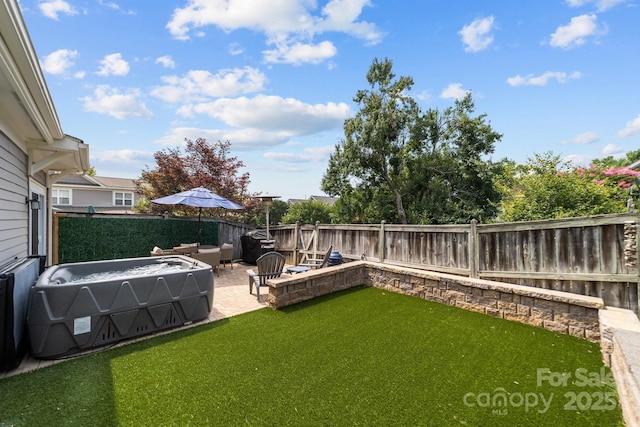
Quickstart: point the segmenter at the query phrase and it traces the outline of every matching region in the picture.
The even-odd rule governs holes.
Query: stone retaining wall
[[[496,317],[528,324],[560,333],[568,334],[596,342],[600,341],[598,311],[605,306],[601,298],[592,297],[551,290],[490,281],[364,261],[358,261],[331,267],[269,281],[268,305],[276,309],[362,284],[442,303],[473,311],[480,312]]]
[[[273,308],[277,309],[304,301],[359,285],[368,284],[368,280],[365,274],[366,270],[361,262],[354,262],[288,276],[270,280],[269,287],[268,304]]]

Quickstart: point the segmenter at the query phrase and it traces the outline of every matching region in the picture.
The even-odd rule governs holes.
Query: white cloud
[[[577,79],[582,76],[580,72],[573,72],[569,74],[565,72],[555,72],[549,71],[538,76],[530,75],[522,76],[518,75],[507,79],[507,83],[511,86],[517,87],[518,86],[545,86],[551,80],[555,80],[559,83],[565,83],[571,80]]]
[[[100,62],[101,66],[97,74],[104,76],[114,75],[121,76],[127,75],[129,71],[129,65],[127,61],[123,60],[120,53],[113,53],[115,54],[106,55]]]
[[[494,28],[494,16],[476,19],[470,24],[465,26],[457,33],[461,35],[462,41],[465,46],[464,50],[468,52],[477,52],[486,49],[494,40],[491,32]]]
[[[595,157],[594,155],[576,154],[572,154],[564,157],[563,160],[565,162],[571,162],[573,165],[578,166],[580,165],[585,166],[589,165],[593,160]]]
[[[590,4],[594,4],[599,12],[605,11],[625,2],[627,0],[566,0],[567,5],[571,7],[581,7]]]
[[[133,15],[137,14],[135,12],[131,10],[127,10],[127,11],[123,10],[120,5],[114,2],[102,0],[98,0],[98,3],[101,5],[111,9],[116,10],[128,15]]]
[[[573,17],[568,25],[558,27],[556,31],[551,35],[550,45],[554,47],[559,47],[564,49],[568,49],[583,45],[588,37],[607,34],[606,28],[598,28],[597,22],[597,16],[594,14]]]
[[[160,64],[165,68],[169,68],[173,69],[176,65],[175,62],[170,55],[163,55],[165,56],[158,57],[155,62]]]
[[[597,141],[599,137],[598,133],[593,131],[589,131],[579,134],[574,137],[573,142],[576,144],[590,144]]]
[[[128,163],[136,163],[141,160],[153,159],[153,153],[139,150],[124,149],[121,150],[91,151],[90,157],[92,161],[97,161],[107,163],[125,164]]]
[[[426,102],[431,101],[432,97],[432,95],[429,90],[423,90],[415,95],[416,99],[420,101]]]
[[[322,14],[326,18],[318,20],[316,30],[323,32],[327,31],[344,32],[364,40],[370,45],[374,45],[380,42],[382,35],[377,29],[374,24],[364,21],[358,21],[358,18],[361,13],[364,6],[370,6],[370,0],[330,0],[322,10]]]
[[[335,153],[335,146],[329,145],[331,146],[311,147],[303,148],[302,152],[268,152],[264,153],[263,157],[272,160],[291,163],[314,162],[326,161],[334,151]]]
[[[82,98],[84,110],[101,114],[106,114],[117,119],[134,118],[152,118],[154,114],[149,111],[144,103],[139,101],[140,91],[136,89],[128,91],[127,93],[122,93],[118,90],[107,85],[100,85],[95,90],[93,96],[89,96]]]
[[[238,43],[236,42],[229,44],[229,48],[228,50],[230,55],[235,56],[242,54],[244,51],[243,47]]]
[[[45,57],[42,62],[42,67],[45,72],[56,75],[62,74],[74,65],[74,61],[79,55],[77,50],[61,49],[53,52]]]
[[[458,83],[452,83],[448,86],[441,92],[440,97],[444,99],[460,99],[465,97],[470,91],[468,90],[462,89],[462,84]]]
[[[174,103],[181,102],[203,101],[212,97],[219,97],[250,93],[259,91],[263,89],[266,78],[260,70],[250,67],[230,69],[220,70],[216,75],[204,70],[192,70],[182,77],[174,76],[166,76],[161,79],[166,85],[152,89],[151,94],[165,101]]]
[[[78,11],[74,8],[67,2],[63,0],[47,0],[49,1],[44,1],[38,4],[38,7],[43,15],[47,17],[55,20],[59,19],[58,15],[61,14],[69,15],[70,16],[78,14]]]
[[[166,27],[175,39],[188,40],[192,31],[208,26],[215,26],[229,32],[239,29],[248,29],[264,33],[267,45],[276,46],[275,50],[264,51],[271,59],[278,58],[278,62],[290,59],[298,63],[307,58],[312,63],[320,62],[323,58],[333,56],[328,42],[314,43],[313,38],[325,32],[336,32],[348,34],[360,39],[371,45],[379,43],[383,34],[371,23],[359,20],[363,8],[370,5],[370,0],[330,0],[322,9],[320,13],[313,13],[317,6],[316,1],[282,0],[275,2],[250,2],[243,0],[212,1],[208,0],[190,0],[186,7],[176,9]],[[310,53],[308,47],[314,47]]]
[[[303,103],[297,100],[261,95],[254,98],[220,99],[214,102],[184,106],[179,112],[184,114],[184,110],[189,110],[187,115],[206,114],[223,122],[228,128],[173,127],[161,138],[154,142],[167,146],[183,145],[185,138],[194,139],[200,137],[212,140],[230,140],[233,148],[241,150],[272,147],[279,145],[291,145],[293,137],[315,134],[340,128],[351,112],[347,104],[337,104],[333,103],[312,105]],[[307,159],[319,159],[327,156],[323,148],[314,148],[302,152]]]
[[[602,153],[603,155],[608,156],[624,153],[624,149],[621,147],[616,146],[613,144],[608,144],[603,148]]]
[[[625,128],[618,132],[618,136],[623,138],[631,136],[640,133],[640,116],[639,114],[636,118],[630,121],[626,124]]]
[[[307,104],[295,99],[272,96],[259,95],[253,98],[242,97],[233,99],[227,98],[219,99],[209,103],[203,103],[185,107],[181,112],[188,111],[192,114],[205,114],[210,117],[224,121],[229,126],[240,128],[249,128],[272,132],[277,132],[289,137],[312,134],[342,126],[346,117],[350,115],[350,108],[346,103]]]
[[[289,133],[282,133],[262,131],[257,129],[209,129],[193,127],[173,127],[163,136],[154,142],[157,144],[172,147],[184,145],[185,138],[193,140],[200,138],[204,138],[211,141],[230,141],[233,149],[242,150],[271,147],[284,144],[288,141]]]
[[[337,51],[336,47],[329,41],[324,41],[318,44],[310,44],[296,43],[291,45],[285,44],[281,44],[275,49],[264,51],[265,61],[273,63],[287,63],[297,65],[305,63],[320,63],[336,55]]]
[[[599,139],[597,132],[592,131],[588,131],[576,135],[571,141],[562,141],[561,144],[573,144],[586,145],[591,144]]]

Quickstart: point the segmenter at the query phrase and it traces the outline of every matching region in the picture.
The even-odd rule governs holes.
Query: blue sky
[[[155,1],[61,0],[20,0],[21,8],[64,131],[90,144],[90,160],[100,176],[137,178],[146,166],[154,167],[153,152],[183,145],[184,139],[231,140],[232,154],[242,160],[251,176],[250,191],[282,196],[284,200],[321,194],[320,183],[330,154],[343,136],[342,122],[358,110],[352,100],[358,90],[367,89],[366,74],[374,58],[390,58],[397,76],[410,76],[415,80],[411,93],[423,108],[445,108],[471,90],[478,114],[485,113],[495,130],[504,135],[492,157],[495,161],[506,157],[521,163],[536,153],[552,152],[578,164],[588,164],[590,159],[617,156],[640,147],[640,0],[416,0],[412,1],[352,0],[191,0]]]

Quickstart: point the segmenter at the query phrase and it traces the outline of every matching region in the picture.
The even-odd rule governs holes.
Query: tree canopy
[[[284,201],[275,199],[272,203],[269,209],[269,221],[270,225],[277,225],[282,222],[283,217],[289,209],[288,203]],[[262,209],[258,210],[254,216],[249,222],[254,225],[262,226],[266,225],[266,212],[263,207]]]
[[[576,167],[570,162],[562,161],[558,155],[548,152],[543,154],[536,154],[523,165],[516,166],[512,171],[511,184],[508,196],[504,198],[499,219],[503,221],[524,221],[585,216],[623,212],[627,210],[628,190],[640,174],[625,167],[610,167],[612,159],[595,160],[589,168]],[[600,167],[605,165],[606,169]]]
[[[137,189],[143,196],[144,203],[136,207],[138,211],[159,214],[166,211],[175,215],[195,215],[198,209],[179,205],[157,205],[150,203],[150,200],[198,187],[204,187],[221,196],[240,204],[246,208],[242,211],[224,211],[216,212],[217,215],[245,221],[253,215],[254,211],[258,209],[258,201],[249,197],[247,187],[249,183],[249,173],[240,173],[240,168],[245,165],[238,158],[229,156],[230,146],[230,141],[210,143],[201,137],[193,141],[186,138],[184,150],[178,148],[166,149],[153,154],[157,164],[152,168],[147,167],[143,170],[140,178],[137,182]],[[212,214],[211,210],[203,210],[203,214],[207,215]]]
[[[289,208],[287,212],[282,218],[282,224],[292,224],[296,222],[303,224],[314,224],[318,222],[326,224],[331,223],[331,219],[332,207],[324,202],[309,199],[304,201],[292,204]]]
[[[501,195],[494,183],[494,177],[503,165],[484,161],[483,156],[493,153],[495,143],[502,138],[486,121],[486,115],[473,116],[475,107],[471,94],[455,102],[454,106],[442,111],[432,108],[423,113],[409,93],[413,84],[413,78],[394,76],[391,61],[374,59],[367,75],[368,90],[359,90],[354,98],[360,109],[353,118],[346,119],[344,125],[345,139],[335,147],[322,181],[322,190],[329,195],[341,196],[335,207],[335,214],[341,222],[376,222],[381,221],[407,223],[452,223],[467,222],[474,218],[482,221],[492,218],[497,212]]]

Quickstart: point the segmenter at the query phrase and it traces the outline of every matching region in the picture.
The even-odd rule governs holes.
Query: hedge
[[[192,243],[197,241],[198,220],[189,219],[169,219],[126,216],[122,217],[109,217],[87,216],[59,216],[58,221],[58,263],[65,263],[148,256],[155,245],[166,250],[184,243]],[[201,224],[202,232],[200,243],[210,245],[218,245],[218,222],[203,220]]]

